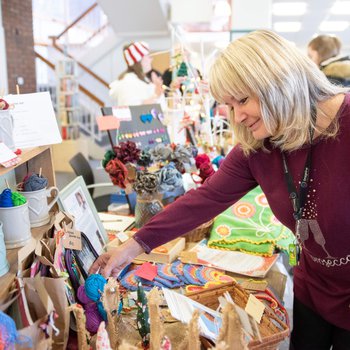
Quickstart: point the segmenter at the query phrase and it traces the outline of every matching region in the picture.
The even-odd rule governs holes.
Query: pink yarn
[[[100,324],[103,320],[98,310],[97,305],[97,304],[87,297],[84,286],[80,286],[77,292],[77,296],[84,308],[86,317],[86,328],[89,332],[94,333],[96,333]]]

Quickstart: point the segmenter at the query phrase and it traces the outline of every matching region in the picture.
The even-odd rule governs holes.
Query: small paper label
[[[267,289],[268,282],[264,280],[260,281],[248,280],[242,282],[241,286],[246,289],[256,291],[265,291],[266,287]]]
[[[265,309],[265,305],[254,296],[255,295],[250,294],[248,300],[246,307],[245,306],[245,311],[256,320],[256,322],[260,323],[261,321],[262,316]]]
[[[71,229],[67,229],[66,231],[65,229],[65,234],[63,237],[63,246],[67,249],[82,250],[81,234],[79,231],[75,231]]]
[[[12,151],[2,142],[0,142],[0,164],[7,168],[13,166],[17,164],[19,160],[16,154]]]
[[[140,268],[135,272],[135,275],[150,281],[153,281],[154,279],[157,275],[158,271],[157,266],[150,264],[152,263],[147,262],[143,264],[142,264]]]
[[[129,238],[129,236],[124,232],[118,232],[116,235],[119,240],[123,243],[127,241]]]
[[[289,244],[289,262],[290,266],[296,266],[297,264],[297,245],[295,244]]]
[[[198,263],[198,257],[196,252],[190,251],[182,251],[179,256],[181,260],[182,263]]]

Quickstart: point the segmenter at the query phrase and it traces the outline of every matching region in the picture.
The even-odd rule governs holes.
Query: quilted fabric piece
[[[271,256],[274,252],[276,248],[283,251],[288,252],[288,245],[294,242],[294,237],[293,233],[279,222],[273,214],[269,206],[265,195],[262,191],[260,187],[257,187],[248,193],[239,201],[215,218],[208,243],[209,247],[218,249],[233,250],[264,256]]]

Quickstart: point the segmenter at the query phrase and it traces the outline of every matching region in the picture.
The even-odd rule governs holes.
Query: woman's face
[[[266,128],[263,120],[261,114],[260,104],[258,98],[253,96],[243,97],[238,100],[231,96],[225,96],[224,99],[225,103],[234,110],[234,122],[242,125],[248,129],[256,140],[262,140],[271,136],[271,135]]]
[[[151,62],[152,64],[152,60],[151,56],[147,55],[143,57],[141,61],[141,65],[144,73],[147,74],[150,70],[151,72],[152,67]]]

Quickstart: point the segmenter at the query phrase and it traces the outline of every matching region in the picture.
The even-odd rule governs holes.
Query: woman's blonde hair
[[[229,96],[239,100],[253,95],[259,99],[262,118],[267,130],[271,134],[270,141],[276,146],[286,151],[297,149],[310,140],[309,133],[310,127],[316,129],[312,115],[312,111],[318,103],[346,90],[331,84],[324,75],[312,61],[289,42],[273,32],[266,30],[259,30],[248,34],[232,42],[220,55],[214,63],[210,71],[210,87],[212,94],[217,101],[223,103],[225,97]],[[253,135],[245,126],[235,123],[232,119],[234,133],[245,154],[263,147],[265,141],[254,139]],[[334,136],[337,131],[337,126],[331,130],[327,129],[326,136]]]

